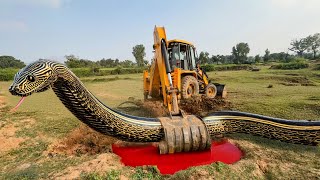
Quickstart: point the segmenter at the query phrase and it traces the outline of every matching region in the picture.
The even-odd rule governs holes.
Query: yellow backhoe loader
[[[216,83],[210,83],[206,74],[200,67],[198,63],[196,49],[194,45],[188,41],[175,39],[173,40],[167,40],[165,29],[164,27],[155,27],[154,32],[154,43],[153,47],[154,51],[154,57],[149,71],[145,70],[143,75],[144,83],[144,95],[145,99],[151,98],[162,98],[164,105],[168,106],[169,112],[173,115],[177,115],[181,112],[178,106],[179,99],[185,99],[192,98],[193,95],[204,94],[210,98],[214,98],[217,96],[224,98],[226,97],[226,91],[223,85]]]

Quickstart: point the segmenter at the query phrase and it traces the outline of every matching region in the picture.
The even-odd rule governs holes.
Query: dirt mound
[[[225,100],[221,98],[211,99],[202,95],[194,96],[190,99],[186,100],[181,100],[179,104],[179,108],[183,110],[185,113],[190,114],[201,116],[205,116],[210,113],[215,111],[226,110],[230,110],[231,104],[230,102]],[[168,116],[169,114],[168,110],[163,104],[162,100],[151,100],[145,101],[133,99],[129,99],[129,100],[119,105],[117,108],[121,111],[131,115],[147,117],[159,117]]]
[[[150,111],[154,117],[156,117],[167,116],[168,114],[168,110],[167,112],[166,106],[165,108],[162,101],[145,101],[142,105],[142,107],[146,110]]]
[[[101,175],[108,171],[115,170],[120,170],[123,166],[120,161],[118,157],[114,154],[109,153],[105,153],[100,155],[96,158],[90,161],[88,161],[76,166],[69,167],[63,171],[53,175],[52,179],[78,179],[80,178],[82,173],[86,173],[93,172],[97,173]]]
[[[6,125],[0,128],[0,140],[1,144],[0,153],[1,154],[8,151],[16,148],[19,147],[20,143],[24,142],[25,140],[25,139],[20,137],[16,137],[16,133],[18,129],[17,127],[16,127],[12,124],[8,125]]]
[[[53,144],[49,146],[48,151],[44,152],[49,156],[52,156],[56,154],[74,155],[78,155],[87,154],[91,155],[99,153],[111,152],[111,144],[117,141],[113,138],[102,134],[93,130],[84,124],[77,128],[71,132],[64,138]]]
[[[232,104],[224,99],[219,98],[217,99],[212,99],[205,96],[195,96],[190,99],[180,101],[180,108],[186,112],[186,113],[201,116],[205,116],[210,113],[216,111],[226,110],[230,110]]]
[[[168,112],[166,107],[164,107],[162,100],[150,100],[144,101],[139,99],[129,98],[128,101],[122,103],[116,108],[119,110],[128,114],[136,116],[149,117],[157,117],[168,116],[169,113]]]

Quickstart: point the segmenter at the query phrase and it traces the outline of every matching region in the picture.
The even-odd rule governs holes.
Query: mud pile
[[[133,99],[129,98],[128,101],[121,103],[117,108],[117,110],[131,115],[145,117],[155,117],[168,116],[169,114],[167,109],[163,104],[162,100],[149,100],[145,101],[138,99]]]
[[[149,100],[151,101],[147,101],[143,102],[142,107],[145,110],[149,111],[154,117],[167,116],[169,114],[167,108],[165,107],[164,106],[162,101],[157,101]]]
[[[191,98],[186,100],[181,100],[179,105],[181,109],[185,111],[187,114],[191,114],[200,116],[202,117],[207,115],[212,112],[224,110],[230,110],[231,108],[231,103],[228,101],[224,99],[218,98],[212,99],[205,96],[195,96]]]
[[[179,108],[187,114],[191,114],[201,116],[205,116],[212,112],[224,110],[231,110],[231,103],[225,99],[219,98],[212,99],[202,95],[198,96],[194,96],[187,100],[181,100],[179,104]],[[132,115],[146,117],[156,117],[169,116],[168,108],[164,106],[162,100],[151,100],[145,101],[141,100],[129,99],[129,100],[121,104],[117,109],[125,113]]]
[[[225,99],[219,98],[212,99],[202,95],[198,95],[186,100],[180,100],[179,107],[182,110],[186,113],[201,116],[205,116],[212,112],[224,110],[231,110],[231,103]],[[139,106],[145,111],[151,113],[149,114],[153,117],[169,116],[169,113],[167,109],[163,104],[164,103],[160,100],[149,100],[151,101],[140,102]]]
[[[66,137],[50,145],[46,153],[49,156],[53,156],[57,154],[71,155],[75,155],[78,156],[83,154],[87,154],[91,155],[101,153],[111,152],[111,144],[115,142],[117,140],[112,137],[108,136],[107,136],[93,130],[87,126],[83,124],[82,125],[66,135]]]

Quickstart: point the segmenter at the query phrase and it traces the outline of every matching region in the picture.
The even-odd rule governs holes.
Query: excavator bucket
[[[162,125],[164,129],[164,133],[165,137],[164,140],[160,141],[159,146],[160,154],[172,154],[176,152],[180,152],[199,151],[203,150],[210,149],[211,145],[211,138],[205,124],[202,120],[197,117],[193,115],[186,115],[182,114],[182,116],[163,117],[159,118]]]
[[[217,97],[226,98],[227,94],[227,92],[226,88],[224,84],[214,83],[215,87],[216,85],[217,91],[217,96],[216,94]]]

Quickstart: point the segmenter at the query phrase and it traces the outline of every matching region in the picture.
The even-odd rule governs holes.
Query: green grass
[[[81,179],[84,180],[119,180],[120,178],[121,172],[117,170],[112,170],[107,172],[106,171],[105,175],[101,175],[97,173],[87,173],[81,174]]]
[[[164,178],[158,173],[158,171],[156,167],[154,167],[150,166],[150,167],[143,168],[145,167],[138,167],[133,170],[134,171],[129,174],[128,172],[124,173],[119,172],[121,171],[116,170],[112,170],[108,171],[101,175],[101,174],[95,172],[91,173],[85,173],[81,174],[81,179],[84,180],[119,180],[122,173],[125,176],[129,177],[130,179],[137,180],[147,179],[154,180],[159,180]]]
[[[272,69],[276,69],[289,70],[304,69],[309,67],[309,63],[310,61],[306,59],[302,58],[295,58],[293,61],[285,63],[275,63],[269,68]],[[313,66],[313,64],[310,65]]]
[[[51,90],[41,93],[34,94],[26,99],[17,112],[13,113],[7,112],[19,102],[19,97],[11,96],[7,90],[11,82],[0,81],[0,95],[5,97],[7,106],[0,109],[0,130],[11,124],[18,128],[14,137],[26,139],[17,148],[0,155],[0,179],[44,179],[53,178],[55,173],[63,171],[68,167],[77,165],[96,158],[96,155],[86,155],[74,156],[60,155],[49,157],[44,153],[51,144],[61,139],[74,129],[81,123],[66,109]],[[229,136],[245,153],[244,159],[233,165],[228,165],[221,163],[215,163],[205,166],[195,167],[179,172],[172,176],[166,175],[161,175],[154,169],[140,167],[136,168],[121,167],[115,170],[107,170],[103,173],[89,172],[81,174],[81,179],[118,179],[123,176],[132,179],[206,179],[210,177],[217,179],[285,179],[292,178],[299,179],[303,178],[312,179],[319,177],[320,161],[320,151],[319,147],[304,146],[285,143],[254,136],[242,134],[233,134]],[[212,81],[225,84],[228,91],[228,99],[232,104],[232,109],[287,119],[302,119],[319,120],[320,114],[320,71],[308,69],[292,70],[277,70],[271,69],[267,66],[261,66],[259,71],[254,72],[245,70],[237,71],[228,71],[208,72],[209,77]],[[86,77],[81,78],[87,88],[103,102],[114,108],[131,97],[138,99],[143,99],[142,74],[131,74],[129,75],[117,75]],[[268,165],[265,170],[257,167],[261,160]],[[25,119],[33,119],[35,123],[29,124],[24,122]],[[26,164],[30,165],[26,168],[18,168]],[[272,88],[267,87],[272,84]]]
[[[275,117],[291,119],[319,119],[319,115],[316,110],[320,107],[319,101],[313,100],[312,96],[317,98],[320,93],[320,79],[318,76],[318,72],[307,69],[301,70],[269,70],[268,67],[262,67],[260,71],[256,72],[250,71],[245,71],[209,72],[208,74],[212,81],[225,84],[228,91],[228,99],[232,102],[234,110],[246,111]],[[295,86],[291,86],[292,82],[296,80]],[[304,86],[309,83],[313,86]],[[272,89],[267,87],[272,84]],[[299,104],[299,108],[294,104]],[[301,112],[301,108],[303,108],[303,112]]]

